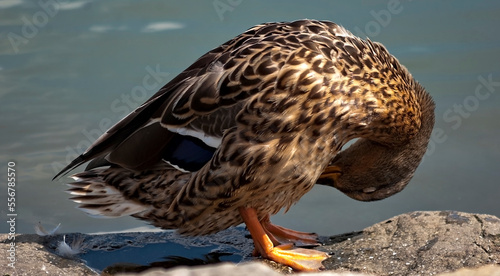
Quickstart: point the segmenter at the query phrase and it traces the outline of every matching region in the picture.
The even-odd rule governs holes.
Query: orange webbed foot
[[[321,244],[318,241],[318,235],[314,233],[309,233],[292,230],[281,226],[275,225],[271,223],[269,215],[268,215],[263,219],[261,220],[261,224],[264,229],[268,235],[274,237],[278,243],[277,243],[271,238],[274,244],[278,244],[293,243],[297,246],[317,246]]]
[[[273,236],[268,234],[261,223],[258,219],[255,209],[251,208],[245,208],[241,207],[239,210],[242,217],[254,241],[256,251],[260,253],[264,257],[282,264],[287,265],[296,270],[303,271],[317,271],[323,268],[322,261],[328,258],[328,253],[310,249],[296,248],[291,243],[277,245],[276,247],[274,243],[279,242]],[[280,227],[276,228],[277,229],[270,227],[274,230],[278,229],[288,233],[295,232],[295,237],[299,236],[306,239],[311,239],[311,234],[299,232]],[[271,240],[270,235],[274,241]]]

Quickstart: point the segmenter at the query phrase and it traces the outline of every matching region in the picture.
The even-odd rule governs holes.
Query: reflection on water
[[[106,252],[102,251],[91,251],[81,256],[88,266],[94,269],[101,271],[103,275],[112,275],[126,272],[131,273],[133,272],[138,273],[153,268],[172,268],[178,266],[194,266],[219,263],[222,262],[232,262],[237,263],[242,260],[241,256],[235,255],[233,253],[219,252],[209,252],[217,247],[187,249],[182,246],[171,243],[163,244],[151,244],[140,247],[130,247]],[[176,254],[184,254],[182,255],[164,255],[167,250]]]
[[[17,232],[34,233],[33,226],[40,221],[46,225],[60,225],[63,232],[98,232],[128,230],[142,231],[151,227],[133,218],[106,220],[94,219],[77,210],[64,192],[66,179],[50,182],[58,169],[84,150],[98,135],[150,96],[160,87],[204,53],[258,23],[309,18],[329,20],[339,23],[353,31],[360,30],[373,40],[382,42],[413,74],[427,89],[436,101],[436,128],[440,130],[432,139],[432,150],[418,169],[413,180],[403,192],[380,202],[362,203],[348,198],[330,187],[316,187],[285,215],[279,214],[272,219],[275,223],[297,230],[329,235],[357,230],[400,213],[417,210],[456,210],[500,215],[499,194],[500,126],[499,122],[500,42],[499,24],[500,1],[402,1],[396,12],[388,12],[388,1],[314,1],[307,4],[302,1],[243,1],[227,10],[216,9],[211,1],[67,1],[39,1],[9,0],[0,2],[0,106],[0,162],[5,165],[10,159],[17,162]],[[475,96],[475,89],[482,84],[481,77],[492,82],[481,91],[481,98]],[[0,209],[5,215],[6,198],[0,198]],[[0,223],[0,232],[8,232],[8,225]],[[154,81],[144,85],[144,77],[150,75]],[[39,3],[60,3],[44,8]]]
[[[223,262],[230,262],[237,263],[252,259],[253,244],[252,240],[246,236],[246,231],[240,227],[236,227],[209,236],[185,238],[176,234],[171,231],[134,233],[120,233],[96,235],[90,235],[74,233],[45,236],[40,238],[47,249],[56,254],[63,255],[60,249],[63,239],[67,245],[73,249],[73,254],[64,254],[65,257],[81,260],[89,267],[106,275],[111,275],[121,272],[140,272],[154,267],[169,268],[177,266],[192,266]]]

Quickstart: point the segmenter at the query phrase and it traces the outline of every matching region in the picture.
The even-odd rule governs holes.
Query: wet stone
[[[268,260],[252,257],[253,243],[244,227],[235,227],[208,237],[185,238],[172,232],[120,233],[116,234],[90,235],[75,233],[53,235],[41,237],[33,234],[16,235],[16,257],[15,270],[10,268],[6,258],[0,259],[0,267],[4,275],[117,275],[124,272],[141,273],[138,275],[216,275],[227,274],[250,275],[273,275],[288,274],[293,272],[290,268]],[[500,275],[500,219],[491,215],[473,214],[451,211],[439,212],[414,212],[397,216],[371,226],[361,231],[320,238],[322,245],[315,248],[329,253],[331,257],[323,262],[330,275],[438,275],[445,272],[447,276],[458,275]],[[69,245],[79,242],[82,250],[74,255],[62,257],[57,248],[64,238]],[[6,251],[10,246],[7,234],[0,234],[0,245]]]

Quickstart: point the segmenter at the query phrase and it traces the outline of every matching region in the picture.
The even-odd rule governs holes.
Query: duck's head
[[[419,83],[413,82],[411,87],[421,112],[419,128],[412,131],[412,135],[408,139],[395,143],[384,143],[383,139],[367,136],[360,138],[349,147],[335,156],[316,183],[335,187],[353,199],[364,201],[381,200],[401,191],[409,182],[422,159],[426,151],[434,123],[434,103],[431,97]]]

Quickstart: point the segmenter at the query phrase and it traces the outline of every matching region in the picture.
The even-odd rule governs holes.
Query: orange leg
[[[239,211],[254,241],[256,250],[264,257],[285,265],[289,266],[296,270],[303,271],[316,271],[323,268],[322,261],[328,258],[328,254],[327,253],[315,250],[299,248],[295,248],[290,244],[286,244],[275,246],[266,232],[258,219],[255,209],[251,208],[246,208],[240,207]]]
[[[291,242],[298,246],[316,246],[320,245],[318,242],[318,235],[314,233],[309,233],[301,232],[285,228],[271,223],[269,215],[267,215],[261,221],[262,226],[271,239],[275,245],[281,243],[289,243]],[[278,241],[278,243],[275,242]]]

